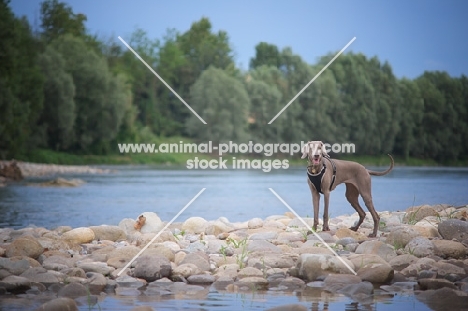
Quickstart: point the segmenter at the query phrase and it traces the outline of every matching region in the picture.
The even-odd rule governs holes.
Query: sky
[[[243,69],[248,69],[249,60],[255,55],[255,47],[260,41],[276,45],[281,49],[288,46],[310,64],[316,63],[318,58],[329,53],[335,53],[342,49],[354,36],[356,39],[345,52],[362,53],[369,57],[377,56],[382,62],[388,61],[397,77],[416,78],[426,70],[435,70],[446,71],[452,76],[468,75],[468,1],[460,0],[437,1],[429,0],[408,1],[404,0],[386,1],[355,0],[341,1],[273,0],[237,1],[207,0],[175,0],[171,1],[127,0],[69,0],[63,1],[70,5],[75,13],[81,13],[87,16],[86,28],[92,33],[104,38],[120,36],[128,42],[132,32],[137,28],[145,29],[151,39],[162,39],[167,30],[173,28],[182,33],[188,30],[192,23],[206,16],[211,21],[214,31],[224,30],[228,33],[235,56],[236,63]],[[11,0],[10,7],[17,16],[26,15],[33,26],[38,27],[40,23],[39,7],[42,0]]]

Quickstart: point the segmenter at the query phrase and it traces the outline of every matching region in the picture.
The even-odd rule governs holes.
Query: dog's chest
[[[311,174],[307,169],[307,175],[309,179],[314,186],[315,188],[318,192],[323,194],[321,184],[322,186],[322,180],[326,170],[326,168],[325,164],[324,164],[320,172],[316,174]]]

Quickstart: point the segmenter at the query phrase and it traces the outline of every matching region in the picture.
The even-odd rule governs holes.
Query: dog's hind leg
[[[350,183],[346,183],[346,191],[345,195],[348,201],[354,209],[355,209],[359,216],[359,220],[357,224],[356,225],[351,227],[350,229],[354,231],[357,231],[360,225],[361,225],[365,218],[366,214],[361,206],[360,207],[359,200],[359,192],[355,185],[354,185]]]
[[[378,228],[379,226],[380,218],[378,214],[375,210],[372,199],[372,196],[369,194],[362,196],[362,193],[361,195],[367,208],[371,214],[373,219],[374,224],[373,233],[368,236],[371,237],[376,237],[377,235]]]

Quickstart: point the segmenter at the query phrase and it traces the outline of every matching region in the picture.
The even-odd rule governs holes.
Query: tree
[[[11,157],[26,152],[29,148],[33,148],[38,142],[37,121],[42,108],[43,99],[42,90],[43,79],[37,63],[38,50],[37,43],[32,34],[29,24],[24,18],[20,19],[15,18],[9,7],[7,1],[0,0],[0,112],[0,158]]]
[[[116,137],[125,114],[126,101],[131,98],[122,77],[112,75],[104,59],[87,46],[83,40],[69,35],[64,35],[53,41],[52,46],[66,59],[66,70],[73,77],[76,93],[75,97],[76,113],[75,129],[76,137],[76,143],[75,148],[80,151],[100,153],[107,153],[110,149],[110,141]]]
[[[267,66],[272,66],[278,68],[282,65],[282,60],[280,52],[277,46],[272,44],[269,44],[265,42],[261,42],[255,46],[256,53],[255,57],[250,60],[250,68],[253,69],[264,65]]]
[[[247,92],[241,82],[227,74],[222,70],[211,67],[202,73],[200,77],[193,86],[191,91],[192,107],[207,123],[205,126],[195,115],[191,115],[187,122],[187,129],[190,134],[200,140],[205,141],[211,140],[215,143],[224,142],[231,140],[238,141],[245,141],[247,138],[247,121],[250,102]]]
[[[65,65],[65,61],[61,55],[51,47],[49,45],[39,58],[39,62],[45,81],[43,90],[44,94],[44,107],[40,120],[41,124],[45,129],[46,138],[45,138],[47,146],[55,150],[67,150],[74,142],[74,127],[76,115],[74,98],[75,94],[75,88],[72,76],[66,72]]]
[[[41,3],[40,13],[41,15],[41,26],[43,30],[42,34],[46,42],[50,42],[62,35],[66,34],[70,34],[76,37],[85,37],[86,33],[84,23],[88,18],[82,14],[75,14],[70,6],[57,0],[47,0]]]

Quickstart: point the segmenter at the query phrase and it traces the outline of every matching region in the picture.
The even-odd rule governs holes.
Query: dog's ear
[[[325,156],[329,156],[327,152],[324,144],[322,143],[324,142],[319,142],[321,143],[321,147],[322,155]]]
[[[308,144],[305,144],[302,148],[302,154],[301,159],[303,159],[307,157],[309,152],[309,142],[306,143]]]

